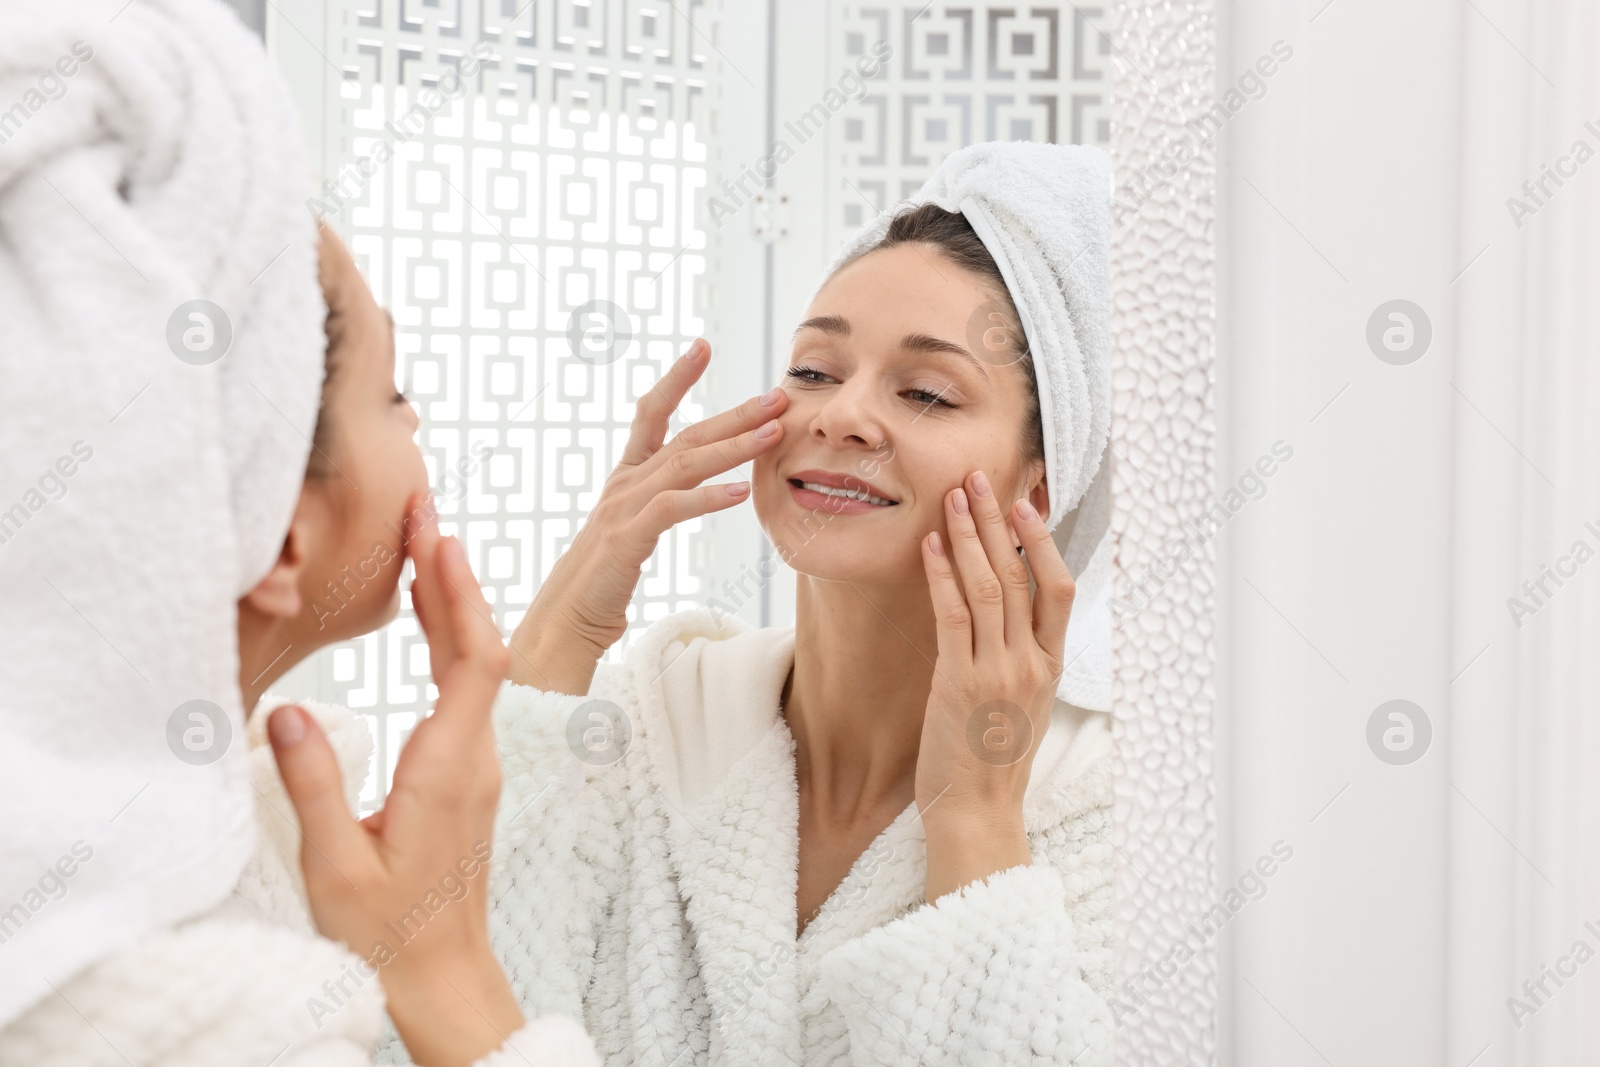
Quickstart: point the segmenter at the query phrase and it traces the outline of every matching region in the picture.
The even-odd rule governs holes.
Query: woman
[[[374,300],[343,243],[326,228],[321,231],[320,272],[327,308],[327,374],[303,487],[274,565],[238,603],[239,682],[248,709],[258,827],[265,845],[250,859],[224,912],[314,929],[353,951],[305,1000],[306,1013],[317,1023],[346,1011],[358,998],[382,1002],[416,1064],[587,1066],[598,1061],[577,1023],[557,1015],[525,1022],[486,935],[487,883],[500,774],[488,713],[506,671],[507,652],[458,539],[439,537],[416,435],[417,412],[395,386],[393,325]],[[370,735],[360,726],[333,733],[335,745],[352,763],[344,775],[306,708],[262,697],[268,688],[300,660],[320,648],[374,630],[392,619],[399,607],[399,577],[407,557],[416,566],[411,599],[426,636],[439,699],[434,712],[412,731],[383,810],[359,823],[351,813],[370,752]]]
[[[484,860],[499,783],[488,711],[505,672],[506,652],[458,544],[438,537],[427,510],[415,412],[394,391],[391,329],[340,243],[324,231],[319,256],[290,98],[256,42],[223,6],[197,0],[150,0],[130,8],[36,4],[0,10],[0,87],[52,70],[75,81],[0,151],[0,397],[0,493],[21,501],[0,550],[0,827],[0,1063],[314,1067],[371,1063],[385,1002],[417,1062],[431,1067],[593,1064],[590,1044],[572,1020],[525,1020],[487,943]],[[393,616],[403,556],[418,568],[412,594],[428,638],[440,702],[408,748],[385,810],[357,825],[292,710],[272,719],[303,836],[263,746],[253,767],[241,731],[265,733],[260,690],[314,648],[378,626]],[[368,569],[368,583],[329,617],[316,598],[348,563]],[[379,952],[380,927],[421,901],[425,921]]]
[[[785,387],[664,441],[668,414],[706,367],[708,348],[698,342],[640,404],[628,448],[589,520],[512,639],[511,682],[495,709],[506,781],[493,921],[502,956],[526,1008],[581,1014],[608,1064],[1090,1064],[1109,1060],[1110,788],[1107,719],[1056,698],[1075,586],[1049,533],[1101,472],[1109,403],[1105,361],[1105,167],[1093,150],[1024,145],[977,145],[949,157],[911,210],[888,213],[841,255],[797,329]],[[751,630],[700,610],[655,623],[613,668],[599,660],[623,632],[630,593],[659,533],[686,514],[749,496],[776,551],[799,573],[794,630]],[[700,486],[702,479],[750,458],[754,485]]]

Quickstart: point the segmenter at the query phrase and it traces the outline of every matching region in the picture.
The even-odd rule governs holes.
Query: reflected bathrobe
[[[1109,1063],[1113,1024],[1109,1007],[1112,868],[1109,716],[1057,703],[1033,766],[1023,814],[1034,860],[926,904],[924,835],[913,803],[863,853],[798,939],[796,917],[798,807],[793,738],[779,710],[780,693],[793,662],[793,629],[755,629],[699,609],[658,621],[635,640],[619,664],[603,664],[584,698],[505,685],[495,711],[505,784],[496,843],[491,933],[526,1012],[581,1017],[608,1067],[799,1065],[966,1067]]]

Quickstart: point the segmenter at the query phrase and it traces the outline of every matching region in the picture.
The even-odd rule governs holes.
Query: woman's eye
[[[828,376],[813,368],[802,366],[794,366],[787,370],[786,375],[793,379],[815,383],[828,381]]]
[[[944,391],[934,392],[921,389],[911,389],[902,394],[917,403],[929,406],[936,404],[947,407],[954,407],[951,403],[944,398]]]
[[[946,408],[953,409],[957,406],[946,399],[946,386],[935,390],[919,389],[915,388],[904,390],[900,395],[924,409],[937,405]],[[817,369],[800,365],[787,368],[786,376],[796,381],[814,384],[823,384],[835,381],[829,375]]]

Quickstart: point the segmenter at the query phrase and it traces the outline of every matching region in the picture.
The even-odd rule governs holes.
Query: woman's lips
[[[831,514],[842,515],[884,511],[896,506],[898,502],[873,485],[855,476],[817,470],[800,471],[787,479],[791,494],[799,505],[808,509],[825,511]]]

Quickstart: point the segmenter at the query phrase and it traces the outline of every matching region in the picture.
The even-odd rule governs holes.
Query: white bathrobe
[[[750,629],[702,610],[664,618],[638,637],[619,666],[602,665],[586,698],[506,684],[494,710],[506,782],[494,846],[491,933],[530,1023],[477,1067],[586,1067],[594,1063],[579,1018],[609,1067],[800,1065],[966,1067],[1109,1063],[1113,1027],[1108,1006],[1112,877],[1110,743],[1107,717],[1058,702],[1034,763],[1023,814],[1034,860],[926,905],[924,837],[911,804],[864,853],[796,940],[797,802],[793,741],[777,703],[794,656],[792,629]],[[299,829],[265,737],[265,713],[285,701],[269,694],[248,723],[260,845],[232,897],[213,914],[145,938],[84,973],[0,1036],[0,1064],[318,1067],[367,1065],[382,1026],[381,1062],[405,1062],[375,981],[362,979],[356,956],[313,934],[298,863]],[[354,713],[337,705],[301,702],[322,725],[339,757],[351,806],[373,749],[369,731]],[[631,732],[619,760],[602,765],[577,758],[597,697],[621,707]]]
[[[258,845],[231,896],[215,909],[175,927],[147,933],[76,975],[0,1033],[0,1067],[369,1067],[381,1036],[387,1036],[385,1063],[409,1062],[385,1014],[381,985],[354,953],[314,932],[299,867],[299,825],[266,736],[267,712],[288,701],[268,696],[247,723]],[[529,1018],[529,1022],[473,1067],[599,1067],[592,1044],[574,1017]],[[304,703],[327,733],[343,770],[346,798],[353,811],[373,746],[362,720],[342,706]]]
[[[1110,742],[1108,717],[1058,703],[1032,769],[1023,812],[1034,860],[926,904],[924,834],[913,803],[866,850],[797,940],[797,792],[793,740],[777,704],[793,659],[793,630],[747,628],[698,610],[660,620],[638,637],[620,665],[603,664],[587,698],[507,685],[495,711],[506,782],[496,843],[492,935],[526,1011],[581,1017],[609,1067],[800,1065],[970,1067],[1109,1063],[1113,1028],[1109,1002],[1112,877]],[[597,720],[583,704],[599,697],[621,707],[631,732],[623,758],[604,766],[578,759],[572,746]]]

